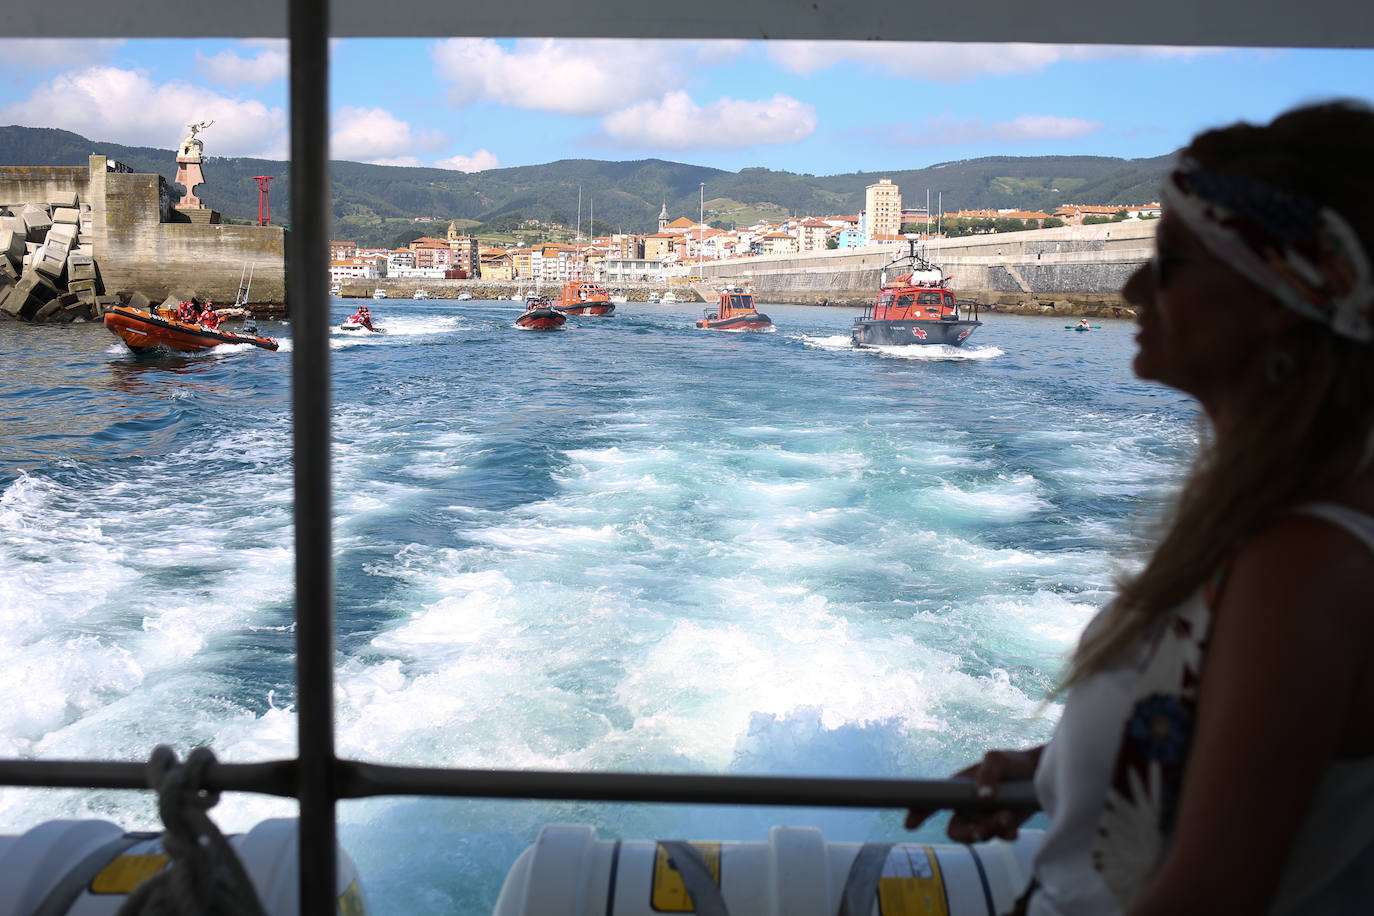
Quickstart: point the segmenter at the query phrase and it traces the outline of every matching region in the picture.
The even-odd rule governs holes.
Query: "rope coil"
[[[234,849],[206,813],[219,801],[220,793],[203,787],[205,770],[217,760],[209,747],[193,748],[183,765],[169,746],[159,745],[153,752],[147,766],[148,784],[158,792],[158,810],[165,827],[161,842],[170,859],[168,866],[137,888],[120,908],[116,916],[266,916],[257,894]]]

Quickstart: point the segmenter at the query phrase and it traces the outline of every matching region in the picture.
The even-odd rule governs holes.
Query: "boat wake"
[[[853,346],[850,335],[820,336],[802,335],[801,339],[806,346],[819,349],[849,351],[874,354],[883,357],[926,361],[933,360],[984,360],[1004,356],[1006,352],[997,347],[964,346],[960,347],[935,344],[917,346],[913,345],[871,346],[860,348]]]

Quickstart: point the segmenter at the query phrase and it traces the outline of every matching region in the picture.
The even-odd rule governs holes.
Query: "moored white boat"
[[[373,299],[385,299],[389,297],[385,289],[379,287],[374,289],[372,296]]]

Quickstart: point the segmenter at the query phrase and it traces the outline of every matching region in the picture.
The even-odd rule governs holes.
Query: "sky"
[[[579,158],[621,161],[656,158],[735,171],[755,166],[815,175],[911,169],[980,156],[1097,155],[1133,158],[1169,154],[1201,129],[1238,120],[1263,121],[1294,105],[1340,96],[1374,103],[1374,50],[1232,49],[952,43],[527,39],[342,39],[331,42],[330,108],[331,158],[381,164],[435,167],[469,172]],[[284,41],[0,39],[0,125],[62,128],[98,141],[175,150],[192,121],[215,122],[200,134],[206,156],[288,158],[287,53]]]

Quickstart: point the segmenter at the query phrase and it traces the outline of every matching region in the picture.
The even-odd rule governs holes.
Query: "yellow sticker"
[[[880,916],[949,916],[948,903],[938,862],[931,846],[921,846],[918,851],[914,846],[900,845],[892,849],[884,866],[878,889]]]
[[[679,871],[670,863],[667,850],[660,844],[656,849],[651,898],[651,907],[658,912],[695,912]],[[720,882],[721,843],[691,843],[701,854],[717,886]]]
[[[355,879],[339,898],[338,905],[340,916],[365,916],[365,909],[360,889]]]
[[[130,854],[118,856],[108,864],[95,876],[90,885],[90,892],[94,894],[130,894],[140,885],[163,869],[169,860],[169,856],[165,854]]]

